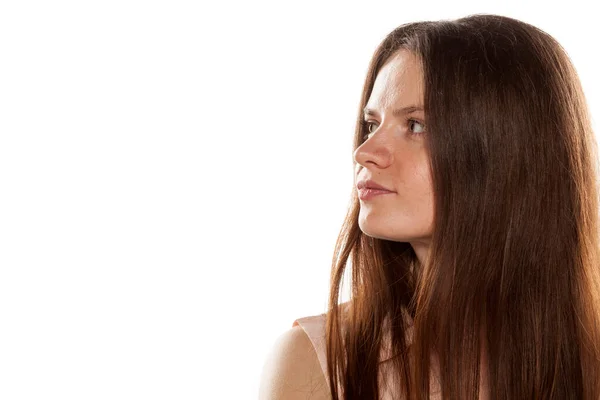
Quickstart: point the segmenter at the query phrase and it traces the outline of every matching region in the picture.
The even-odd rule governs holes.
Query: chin
[[[396,229],[395,233],[392,229],[387,229],[383,226],[375,226],[372,224],[359,223],[359,227],[364,235],[368,236],[372,238],[397,242],[410,242],[420,236],[415,232],[398,232]]]
[[[391,235],[386,234],[386,233],[385,229],[373,229],[373,227],[368,226],[368,223],[365,227],[365,224],[360,224],[359,222],[359,226],[362,232],[367,236],[377,239],[390,240],[395,240],[389,236]]]

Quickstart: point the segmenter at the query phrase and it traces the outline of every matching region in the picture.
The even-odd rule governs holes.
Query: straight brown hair
[[[354,150],[361,144],[366,133],[361,113],[370,95],[378,70],[399,49],[409,49],[420,59],[424,78],[424,101],[434,200],[434,227],[428,260],[421,266],[410,244],[367,237],[358,226],[360,204],[353,188],[351,204],[336,243],[326,324],[327,370],[332,400],[379,399],[380,349],[389,326],[394,371],[406,399],[429,399],[431,353],[439,357],[440,382],[443,399],[478,399],[481,348],[488,353],[490,399],[600,399],[600,257],[598,213],[598,164],[597,151],[585,97],[575,68],[561,45],[545,31],[516,19],[488,14],[477,14],[454,20],[427,21],[404,24],[392,31],[377,48],[370,63],[361,97],[354,139]],[[347,308],[338,303],[346,268],[351,266],[351,299]],[[412,345],[406,341],[407,329],[414,329]],[[410,328],[403,315],[410,315],[414,325]]]

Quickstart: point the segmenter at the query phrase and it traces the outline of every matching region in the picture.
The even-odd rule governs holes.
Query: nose
[[[390,141],[386,140],[380,127],[372,136],[365,141],[355,150],[353,155],[354,161],[364,167],[366,167],[370,164],[372,166],[376,166],[383,169],[389,166],[393,160],[393,154]]]

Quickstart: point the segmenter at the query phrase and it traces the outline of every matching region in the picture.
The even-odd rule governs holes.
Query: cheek
[[[416,162],[412,164],[406,164],[401,173],[399,183],[407,187],[410,187],[415,194],[419,193],[420,194],[429,193],[431,190],[431,177],[429,167]]]
[[[429,165],[427,161],[419,160],[417,163],[416,161],[412,170],[414,182],[419,184],[418,185],[424,192],[429,193],[431,192],[432,183],[430,170]]]

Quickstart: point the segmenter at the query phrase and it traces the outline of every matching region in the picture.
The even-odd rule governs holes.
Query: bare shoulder
[[[327,383],[314,348],[309,338],[300,326],[294,326],[278,337],[273,346],[263,367],[259,393],[259,400],[327,400],[331,399]]]

